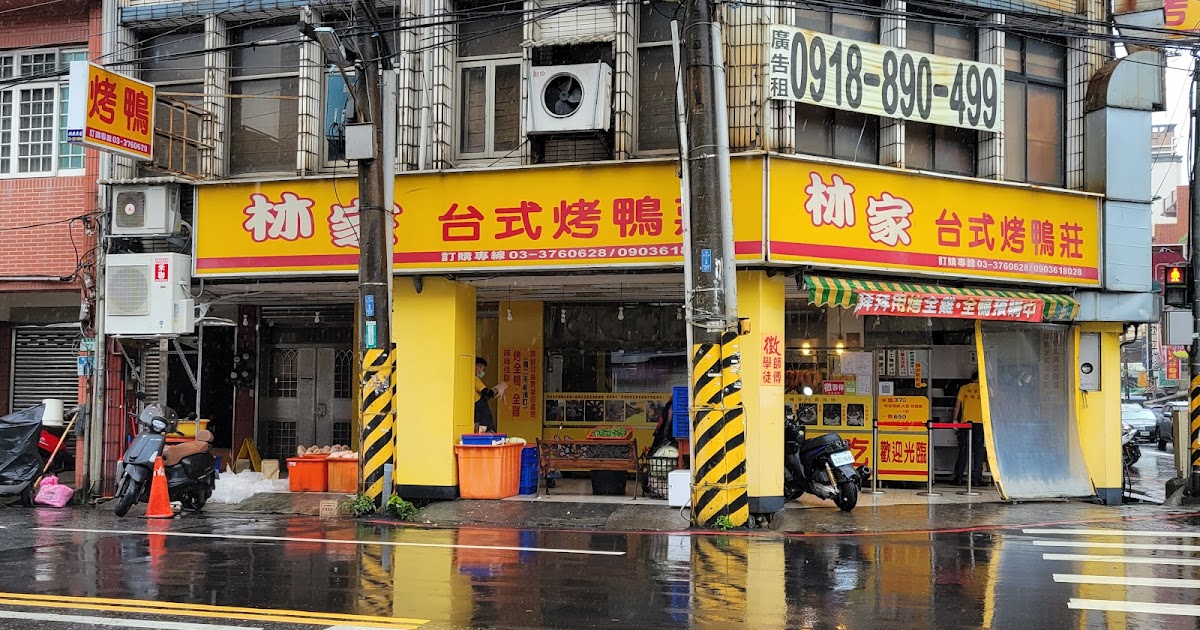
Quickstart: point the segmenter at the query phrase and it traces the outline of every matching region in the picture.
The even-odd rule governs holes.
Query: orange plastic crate
[[[328,459],[327,488],[327,492],[351,494],[358,492],[359,476],[359,459]]]
[[[517,495],[519,491],[521,454],[524,444],[509,444],[496,446],[455,445],[458,464],[460,497],[467,499],[501,499]]]
[[[287,458],[287,463],[290,492],[325,492],[327,488],[327,471],[328,467],[326,459],[304,458]]]

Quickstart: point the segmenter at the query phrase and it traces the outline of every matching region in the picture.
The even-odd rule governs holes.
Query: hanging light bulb
[[[506,308],[506,320],[511,322],[513,319],[512,312],[511,308]]]
[[[565,324],[567,320],[567,316],[566,309],[564,308],[560,308],[560,323]]]
[[[881,320],[880,316],[877,315],[874,320],[873,326],[874,330],[879,328],[881,324]]]
[[[927,327],[933,327],[934,324],[933,323],[932,318],[927,318]]]
[[[321,319],[319,311],[315,313],[314,318],[314,323],[317,324],[321,323]]]
[[[801,348],[801,354],[804,356],[808,356],[812,354],[811,343],[807,339],[802,342]]]
[[[618,320],[623,321],[625,318],[625,314],[624,307],[623,305],[619,307],[618,312]]]
[[[242,320],[242,325],[244,326],[248,326],[249,324],[248,315],[244,314]]]
[[[845,344],[845,340],[843,336],[839,335],[836,339],[835,347],[838,355],[842,355],[844,352]]]
[[[676,319],[680,321],[683,319],[683,308],[678,306],[676,315]]]

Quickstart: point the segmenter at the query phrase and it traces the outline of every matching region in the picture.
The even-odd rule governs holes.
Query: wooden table
[[[635,473],[635,500],[641,490],[640,473],[636,439],[622,440],[580,440],[558,439],[556,440],[537,440],[541,478],[547,479],[550,472],[606,470],[627,472],[631,470]],[[547,494],[551,493],[547,483]]]

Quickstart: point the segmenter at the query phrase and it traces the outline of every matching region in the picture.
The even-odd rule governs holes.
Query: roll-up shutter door
[[[73,407],[78,398],[77,345],[80,339],[79,328],[17,328],[14,332],[12,407],[14,411],[38,405],[46,398],[62,399],[68,408]]]

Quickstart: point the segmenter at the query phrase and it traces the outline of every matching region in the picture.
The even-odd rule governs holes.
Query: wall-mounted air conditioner
[[[176,233],[179,228],[180,189],[175,185],[136,185],[115,187],[113,197],[112,234],[118,236],[166,236]]]
[[[106,257],[105,276],[105,333],[113,335],[171,335],[192,334],[194,330],[194,302],[191,296],[191,257],[183,254],[165,253],[146,253],[142,254],[113,254]]]
[[[587,64],[530,67],[530,99],[529,133],[534,134],[586,131],[607,131],[610,126],[612,107],[612,68],[604,62]]]

